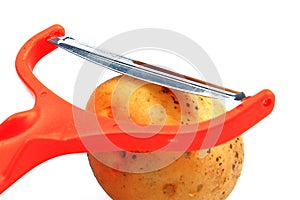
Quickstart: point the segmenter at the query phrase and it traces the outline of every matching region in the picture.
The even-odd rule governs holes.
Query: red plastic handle
[[[272,92],[268,90],[264,90],[257,94],[244,100],[239,106],[219,117],[199,124],[196,130],[185,127],[181,128],[181,134],[175,134],[179,131],[179,126],[166,126],[161,129],[159,133],[149,137],[137,137],[128,133],[123,133],[116,122],[114,120],[99,116],[76,107],[62,99],[46,87],[33,75],[32,71],[36,63],[44,56],[56,48],[56,47],[48,42],[48,38],[64,36],[64,29],[59,25],[54,25],[32,37],[21,49],[16,60],[16,68],[19,75],[23,81],[33,93],[36,99],[34,107],[32,110],[21,112],[11,116],[0,125],[0,194],[22,176],[37,165],[47,160],[60,155],[92,151],[111,151],[115,150],[142,151],[153,151],[158,149],[191,151],[210,147],[224,143],[240,135],[265,117],[272,111],[275,102],[275,98]],[[145,133],[139,133],[140,136],[147,136],[146,130]]]

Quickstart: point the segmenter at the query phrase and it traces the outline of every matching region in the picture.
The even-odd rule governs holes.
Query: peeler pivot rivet
[[[265,106],[269,106],[272,102],[272,100],[270,99],[264,99],[263,102],[264,107]]]

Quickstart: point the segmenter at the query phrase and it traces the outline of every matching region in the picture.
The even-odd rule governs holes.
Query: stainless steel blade
[[[144,63],[139,61],[133,60],[117,54],[85,44],[74,39],[70,37],[61,37],[57,38],[52,38],[49,42],[59,47],[85,59],[89,61],[119,73],[123,74],[143,80],[149,82],[164,86],[170,88],[191,93],[199,94],[205,96],[216,98],[227,99],[231,99],[240,101],[246,97],[244,93],[233,90],[190,77],[171,71],[152,65]]]

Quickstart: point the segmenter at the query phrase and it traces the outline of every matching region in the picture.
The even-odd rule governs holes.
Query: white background
[[[77,3],[73,1],[18,1],[10,0],[0,4],[1,39],[0,52],[0,88],[1,94],[0,103],[0,123],[13,113],[32,108],[34,101],[19,79],[15,71],[14,65],[15,57],[21,47],[31,36],[52,25],[58,23],[64,26],[67,34],[86,42],[98,45],[111,37],[123,32],[139,28],[164,28],[182,33],[196,42],[207,52],[216,65],[225,86],[241,90],[251,95],[265,88],[271,89],[276,95],[276,104],[273,113],[260,123],[244,134],[245,144],[245,161],[242,175],[236,187],[228,199],[232,200],[245,199],[299,199],[298,189],[299,171],[299,121],[299,75],[296,70],[300,67],[300,7],[296,1],[187,1],[180,3],[173,1],[84,1]],[[0,195],[0,200],[34,199],[100,199],[109,199],[102,191],[95,180],[89,168],[85,154],[78,154],[59,157],[51,160],[37,167]],[[35,74],[48,86],[58,94],[71,102],[73,96],[74,81],[79,68],[83,61],[59,51],[38,64]]]

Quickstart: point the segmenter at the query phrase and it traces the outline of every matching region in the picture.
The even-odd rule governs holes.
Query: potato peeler
[[[178,130],[178,126],[165,126],[156,134],[149,137],[139,137],[123,132],[114,120],[86,111],[71,104],[58,96],[45,86],[36,78],[32,72],[37,62],[52,51],[56,49],[58,44],[63,40],[65,32],[63,27],[59,25],[53,25],[29,39],[20,50],[16,58],[16,71],[24,83],[32,93],[35,99],[34,107],[30,110],[20,112],[12,115],[0,124],[0,194],[4,191],[26,173],[38,165],[52,158],[62,155],[76,153],[81,153],[95,151],[106,152],[119,150],[134,151],[154,151],[168,145],[173,144],[176,137],[176,145],[172,146],[169,150],[180,150],[180,143],[188,138],[192,135],[193,139],[185,151],[190,151],[209,148],[218,145],[222,144],[239,136],[271,113],[275,102],[275,97],[271,90],[265,89],[252,96],[237,96],[241,103],[236,107],[222,115],[211,120],[199,123],[195,134],[187,128],[186,128],[182,134],[175,134]],[[211,138],[215,138],[218,129],[222,129],[215,142],[209,142]],[[235,91],[227,90],[226,94],[232,94],[235,99]],[[139,135],[147,134],[146,132]],[[176,77],[177,74],[172,74]]]

